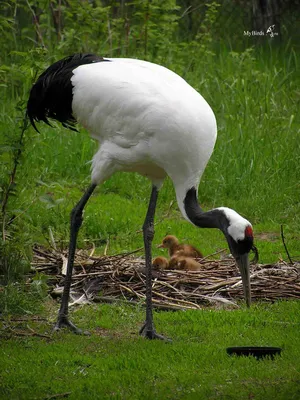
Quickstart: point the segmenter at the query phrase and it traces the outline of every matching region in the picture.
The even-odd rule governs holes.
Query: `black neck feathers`
[[[218,209],[214,209],[207,212],[204,212],[201,208],[198,202],[196,189],[193,187],[187,191],[186,196],[184,200],[184,205],[186,213],[191,222],[195,225],[199,227],[206,228],[217,228],[225,233],[226,229],[228,226],[228,221],[225,215],[222,211]]]
[[[74,54],[54,63],[40,75],[36,83],[32,87],[27,105],[27,113],[32,125],[36,130],[35,121],[43,121],[49,125],[48,118],[52,118],[60,122],[65,126],[74,130],[74,126],[76,122],[72,112],[72,99],[73,99],[71,78],[73,74],[74,69],[81,65],[104,61],[109,61],[92,54]]]

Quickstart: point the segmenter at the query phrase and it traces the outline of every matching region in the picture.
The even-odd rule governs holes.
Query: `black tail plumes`
[[[104,61],[106,61],[101,57],[91,54],[74,54],[63,59],[53,64],[41,74],[37,81],[32,87],[27,105],[27,113],[33,127],[38,131],[36,127],[35,122],[43,121],[49,125],[48,117],[54,119],[62,123],[63,126],[73,129],[76,122],[72,112],[72,100],[73,96],[72,91],[73,87],[71,81],[74,69],[81,65]]]

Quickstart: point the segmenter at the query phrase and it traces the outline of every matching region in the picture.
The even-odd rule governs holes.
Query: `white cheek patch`
[[[245,233],[246,225],[242,226],[241,225],[241,224],[232,223],[228,228],[228,232],[237,243],[240,239],[240,241],[245,239]]]
[[[248,227],[250,227],[252,231],[252,226],[250,222],[241,216],[235,211],[229,208],[225,207],[219,207],[218,209],[222,210],[225,214],[229,222],[228,232],[233,239],[237,242],[245,239],[245,232]]]

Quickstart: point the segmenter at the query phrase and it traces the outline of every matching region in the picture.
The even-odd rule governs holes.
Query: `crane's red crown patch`
[[[245,236],[248,237],[253,237],[253,231],[251,226],[247,226],[245,230]]]

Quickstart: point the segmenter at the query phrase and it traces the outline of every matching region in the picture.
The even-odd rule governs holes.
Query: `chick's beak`
[[[164,245],[162,244],[158,245],[157,244],[157,248],[164,248]]]
[[[243,287],[244,295],[247,307],[250,307],[251,303],[251,295],[250,274],[250,266],[248,253],[244,253],[246,254],[239,255],[235,257],[236,259],[237,264],[241,274]]]

